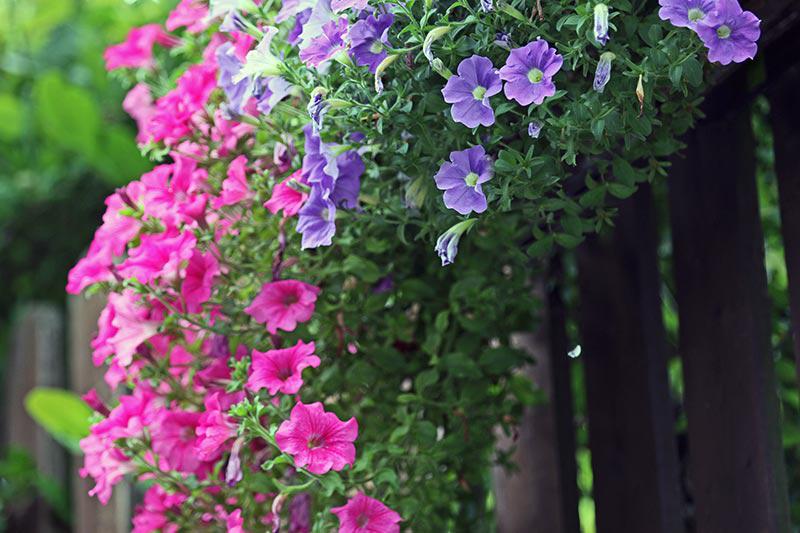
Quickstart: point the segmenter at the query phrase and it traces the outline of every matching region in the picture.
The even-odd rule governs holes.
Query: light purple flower
[[[336,163],[338,171],[338,175],[331,190],[331,199],[337,207],[341,207],[347,209],[354,209],[358,207],[358,198],[360,191],[360,178],[366,168],[359,154],[353,150],[348,150],[336,158]]]
[[[312,129],[315,134],[318,134],[322,128],[324,117],[327,113],[331,105],[324,99],[324,91],[318,88],[312,92],[307,108],[311,121]]]
[[[301,245],[302,249],[316,248],[320,246],[329,246],[336,231],[335,220],[336,207],[332,200],[318,187],[313,187],[308,199],[298,213],[297,232],[302,233]]]
[[[304,128],[305,141],[304,148],[305,153],[302,164],[302,174],[307,183],[319,183],[324,181],[327,175],[329,179],[335,179],[338,175],[338,168],[336,165],[336,157],[332,152],[330,144],[323,142],[318,134],[313,130],[313,126],[310,124]]]
[[[445,205],[463,215],[473,212],[480,213],[484,212],[487,207],[486,198],[480,185],[491,179],[492,175],[491,165],[482,146],[478,145],[462,151],[455,151],[450,153],[450,162],[443,163],[434,178],[438,189],[445,191],[443,197]]]
[[[482,11],[487,13],[493,10],[493,0],[480,0],[480,6]]]
[[[368,0],[331,0],[331,7],[334,12],[338,12],[342,11],[346,9],[355,9],[360,11],[368,8]]]
[[[704,19],[707,14],[714,10],[715,0],[659,0],[659,17],[663,20],[667,20],[673,25],[677,27],[687,27],[692,29],[696,28],[698,22]]]
[[[532,138],[539,138],[543,125],[540,121],[534,120],[528,124],[528,130],[527,128],[528,135]]]
[[[275,19],[275,23],[280,23],[294,16],[298,16],[304,10],[312,8],[315,4],[315,0],[284,0],[280,10]]]
[[[757,42],[760,37],[760,21],[752,12],[743,11],[737,0],[717,0],[716,8],[697,24],[696,31],[709,51],[708,56],[709,61],[726,65],[732,62],[739,63],[754,57],[757,51]]]
[[[458,252],[458,245],[463,234],[471,228],[477,221],[477,219],[468,219],[454,225],[438,237],[435,247],[435,251],[440,258],[443,266],[451,265],[454,262]]]
[[[610,52],[606,52],[601,55],[596,70],[593,82],[593,89],[599,93],[603,93],[606,85],[607,85],[611,78],[611,72],[612,62],[616,56]]]
[[[299,55],[301,60],[307,65],[317,67],[321,64],[333,58],[334,56],[345,48],[344,38],[347,33],[348,25],[348,21],[346,17],[342,17],[337,20],[328,21],[322,28],[322,34],[312,39],[309,45],[301,51]]]
[[[595,39],[601,46],[605,46],[609,39],[609,16],[608,5],[599,2],[594,8],[594,35]]]
[[[379,64],[387,57],[386,46],[388,42],[388,31],[393,22],[394,18],[392,14],[383,14],[378,17],[370,16],[355,23],[350,30],[351,49],[350,54],[358,65],[369,67],[370,72],[375,72]]]
[[[259,78],[254,84],[254,95],[257,100],[257,110],[264,114],[269,114],[276,105],[290,94],[293,85],[284,79],[278,76],[273,76]]]
[[[551,79],[560,69],[563,63],[563,57],[557,53],[556,48],[551,48],[545,40],[538,39],[520,48],[512,49],[506,63],[499,71],[501,78],[506,81],[504,88],[504,92],[507,98],[515,100],[522,105],[541,104],[547,96],[552,96],[555,92],[555,85]]]
[[[300,41],[300,37],[302,33],[304,24],[309,20],[312,12],[312,8],[307,8],[296,14],[295,23],[287,36],[287,43],[293,46],[297,45]]]
[[[305,136],[305,154],[302,167],[302,174],[306,182],[312,187],[312,191],[316,188],[337,207],[353,209],[358,207],[358,197],[360,190],[360,178],[366,168],[360,156],[356,150],[348,150],[338,155],[334,155],[332,145],[322,142],[318,135],[309,124],[304,130]]]
[[[451,113],[453,120],[473,129],[479,125],[489,126],[495,123],[494,113],[489,101],[490,97],[500,92],[502,85],[499,75],[488,58],[474,55],[460,62],[457,69],[458,74],[450,77],[442,91],[445,102],[452,104]]]
[[[225,43],[218,48],[216,52],[216,57],[218,65],[218,85],[222,88],[227,100],[227,104],[224,109],[229,116],[237,116],[242,114],[244,107],[252,94],[251,85],[251,81],[248,77],[237,82],[233,81],[234,76],[241,70],[242,62],[236,57],[234,48],[231,43]]]

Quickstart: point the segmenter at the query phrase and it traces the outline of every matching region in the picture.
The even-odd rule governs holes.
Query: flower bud
[[[616,56],[610,52],[606,52],[601,55],[595,74],[593,85],[594,90],[599,93],[603,93],[604,90],[611,77],[611,65]]]
[[[480,4],[481,10],[485,12],[489,12],[493,10],[493,0],[480,0]]]
[[[424,55],[429,61],[433,61],[434,57],[431,48],[433,43],[448,33],[450,30],[450,26],[438,26],[429,31],[424,40],[422,50]]]
[[[528,135],[532,138],[538,138],[544,125],[540,121],[534,120],[528,124]]]
[[[316,87],[311,93],[309,102],[307,106],[307,110],[312,122],[312,128],[315,133],[319,133],[322,127],[325,114],[329,111],[330,105],[324,98],[327,92],[323,87]]]
[[[444,64],[439,58],[435,58],[431,63],[431,68],[436,72],[446,79],[449,79],[453,74]]]
[[[636,90],[636,95],[639,103],[640,109],[639,116],[643,115],[645,92],[644,94],[643,77],[640,73],[638,80]]]
[[[609,38],[608,34],[609,28],[609,14],[607,5],[599,2],[594,9],[594,38],[602,47],[606,44]]]
[[[461,236],[477,222],[477,219],[468,219],[454,225],[440,236],[437,240],[435,250],[442,262],[442,266],[446,266],[453,263],[458,253],[458,246]]]
[[[400,55],[398,54],[392,54],[383,59],[376,69],[374,77],[374,83],[375,89],[378,94],[382,93],[384,88],[382,80],[382,74],[393,62],[397,60]]]

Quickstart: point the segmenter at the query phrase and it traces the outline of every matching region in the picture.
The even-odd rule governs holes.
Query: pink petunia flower
[[[217,391],[206,398],[204,403],[206,410],[201,415],[196,428],[197,442],[197,454],[202,460],[211,461],[218,458],[227,442],[236,436],[237,424],[227,413],[227,409],[231,406],[221,403],[222,392]],[[232,402],[223,402],[229,404]]]
[[[251,372],[247,382],[247,387],[252,391],[256,392],[263,388],[267,388],[270,394],[275,395],[279,390],[285,394],[296,394],[303,384],[302,371],[308,367],[317,368],[321,360],[314,354],[315,346],[313,342],[305,343],[301,340],[293,347],[262,352],[253,349],[252,356]]]
[[[291,183],[306,183],[302,176],[302,170],[298,170],[281,182],[276,184],[269,200],[262,205],[273,214],[277,214],[282,208],[286,217],[295,216],[308,198],[308,194],[292,187]]]
[[[254,194],[249,188],[247,181],[246,172],[247,159],[245,155],[240,155],[232,161],[227,170],[227,177],[223,182],[220,197],[213,200],[212,205],[216,210],[224,206],[233,205],[252,198]]]
[[[145,492],[142,505],[137,506],[135,514],[132,520],[133,526],[132,533],[153,533],[157,531],[164,533],[176,533],[180,527],[170,522],[166,512],[179,512],[179,507],[187,499],[186,495],[179,492],[172,493],[168,492],[158,484],[154,484]]]
[[[367,496],[362,493],[358,493],[343,506],[330,509],[336,515],[340,523],[339,533],[399,533],[400,529],[398,522],[402,521],[401,516],[378,500]]]
[[[153,451],[160,455],[167,463],[170,468],[187,473],[194,473],[202,463],[196,452],[198,438],[196,432],[201,415],[195,412],[176,410],[164,410],[158,420],[150,427],[152,436],[152,442]]]
[[[157,24],[149,24],[141,27],[131,29],[125,41],[107,48],[103,54],[108,72],[119,68],[148,68],[152,66],[152,56],[153,46],[157,43],[166,47],[173,47],[179,42],[168,34]]]
[[[352,418],[345,422],[341,421],[334,413],[325,412],[321,402],[306,404],[298,402],[291,411],[290,419],[282,423],[275,436],[279,448],[293,457],[297,467],[305,468],[313,474],[324,474],[332,469],[338,471],[346,465],[352,465],[355,460],[355,447],[352,443],[357,439],[358,427],[356,419]]]
[[[282,280],[263,284],[260,292],[249,306],[245,309],[246,313],[253,317],[257,322],[266,324],[269,333],[274,334],[280,329],[287,331],[293,331],[298,323],[306,322],[313,315],[319,288],[296,280]]]
[[[109,294],[109,303],[114,309],[111,325],[116,330],[113,335],[106,340],[116,356],[115,360],[123,367],[130,365],[134,354],[141,344],[157,333],[160,321],[153,319],[149,310],[141,304],[141,298],[130,289],[126,289],[122,294],[114,293]]]
[[[193,232],[189,231],[179,232],[175,229],[160,233],[143,235],[139,245],[129,251],[129,257],[117,267],[121,275],[127,278],[135,278],[142,283],[149,283],[154,280],[159,279],[170,282],[182,275],[189,260],[195,251],[196,239]]]
[[[137,142],[142,144],[147,142],[147,136],[145,130],[146,125],[156,111],[150,91],[147,85],[143,83],[137,83],[127,94],[122,104],[123,109],[135,120],[138,129]]]
[[[181,287],[181,294],[186,304],[186,308],[189,313],[199,313],[202,309],[202,305],[207,302],[211,295],[214,279],[221,272],[219,263],[212,253],[202,253],[197,250],[195,250],[187,265],[185,278]]]
[[[179,4],[171,11],[167,19],[165,26],[169,31],[174,31],[181,27],[186,27],[186,31],[190,33],[197,33],[201,32],[207,28],[209,23],[207,19],[208,11],[207,7],[199,0],[181,0]]]

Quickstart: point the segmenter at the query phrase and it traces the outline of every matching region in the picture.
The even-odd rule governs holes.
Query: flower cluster
[[[555,244],[571,248],[612,219],[605,197],[627,198],[641,182],[665,174],[666,158],[680,147],[675,138],[692,125],[703,84],[700,42],[688,32],[664,32],[664,20],[693,30],[708,49],[708,60],[725,64],[754,57],[760,22],[734,0],[660,0],[661,10],[643,14],[625,1],[613,6],[556,0],[531,6],[521,1],[378,3],[362,0],[180,0],[165,22],[133,29],[125,41],[106,50],[106,67],[131,87],[122,105],[138,125],[140,146],[158,165],[107,198],[105,215],[86,254],[69,273],[68,293],[103,290],[109,294],[92,347],[93,362],[108,367],[104,378],[117,399],[112,407],[92,391],[84,399],[98,412],[90,434],[80,443],[85,455],[82,475],[94,478],[92,493],[105,503],[124,476],[151,482],[134,518],[134,532],[181,529],[397,532],[403,523],[415,531],[482,530],[473,513],[491,462],[496,426],[508,429],[535,395],[515,369],[528,358],[507,344],[511,332],[531,326],[530,259],[546,255]],[[432,244],[443,266],[454,263],[467,231],[478,253],[463,253],[456,268],[442,269],[412,247],[414,240]]]

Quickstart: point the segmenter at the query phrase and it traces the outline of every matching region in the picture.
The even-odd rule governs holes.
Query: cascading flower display
[[[91,493],[105,503],[125,476],[150,483],[133,519],[133,531],[319,531],[366,532],[489,531],[484,489],[498,427],[510,433],[535,394],[516,369],[529,359],[509,344],[510,333],[531,327],[537,307],[529,290],[531,260],[546,256],[555,245],[572,247],[613,218],[605,199],[630,196],[639,183],[664,175],[681,136],[695,119],[703,90],[703,46],[709,61],[727,64],[755,57],[760,21],[733,0],[659,0],[660,8],[552,0],[535,9],[516,1],[376,3],[365,0],[180,0],[165,21],[136,28],[105,53],[106,67],[130,89],[122,105],[137,124],[140,149],[154,161],[154,169],[108,195],[102,221],[87,252],[68,274],[67,292],[105,291],[108,295],[90,351],[94,365],[106,365],[105,382],[118,399],[107,403],[95,390],[84,397],[95,412],[92,428],[79,445],[85,455],[81,475],[95,480]]]

